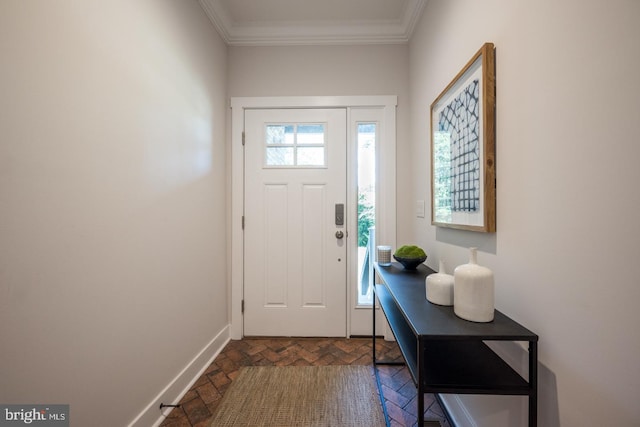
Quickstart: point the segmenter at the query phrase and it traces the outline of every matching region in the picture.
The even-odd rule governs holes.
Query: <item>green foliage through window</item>
[[[375,226],[375,210],[374,206],[365,193],[359,193],[358,198],[358,247],[367,247],[369,236],[369,228]]]

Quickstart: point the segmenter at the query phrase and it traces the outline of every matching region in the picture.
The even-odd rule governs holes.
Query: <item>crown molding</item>
[[[234,46],[263,46],[296,45],[376,44],[404,44],[408,42],[417,22],[421,16],[427,0],[409,0],[401,19],[394,20],[348,21],[330,21],[268,22],[246,24],[234,22],[220,0],[199,0],[202,7],[227,45]]]

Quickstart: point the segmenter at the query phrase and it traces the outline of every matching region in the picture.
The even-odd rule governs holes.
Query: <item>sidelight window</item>
[[[372,293],[370,275],[372,271],[373,254],[371,241],[375,226],[376,217],[375,212],[376,176],[376,145],[377,123],[357,123],[357,157],[358,161],[357,198],[358,244],[358,269],[359,273],[358,290],[358,305],[372,304]]]

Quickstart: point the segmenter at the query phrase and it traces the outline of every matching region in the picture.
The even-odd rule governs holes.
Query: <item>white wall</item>
[[[246,96],[284,96],[361,95],[396,95],[404,97],[404,105],[407,105],[408,85],[408,45],[363,45],[361,46],[307,46],[251,47],[233,46],[229,48],[229,93],[231,97]]]
[[[412,223],[412,231],[430,255],[427,263],[434,268],[443,257],[451,268],[467,261],[467,246],[480,246],[479,262],[492,268],[496,276],[496,307],[539,334],[540,386],[539,426],[640,426],[640,409],[638,405],[640,336],[637,330],[640,320],[640,280],[638,211],[640,207],[638,117],[640,110],[640,25],[640,2],[628,0],[602,1],[513,1],[431,0],[410,46],[412,173],[414,186],[412,198],[429,200],[429,105],[486,40],[496,44],[497,70],[497,234],[489,235],[435,228],[428,221],[399,213],[399,222]],[[478,427],[525,425],[526,409],[523,398],[467,397],[460,398]],[[503,346],[503,351],[518,362],[526,357],[522,349]]]
[[[70,403],[72,425],[124,425],[133,420],[227,324],[226,283],[225,202],[226,48],[196,0],[39,1],[2,0],[0,8],[0,210],[0,403]]]

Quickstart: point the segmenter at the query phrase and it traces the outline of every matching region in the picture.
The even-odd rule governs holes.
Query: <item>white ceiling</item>
[[[327,44],[398,44],[408,42],[415,25],[422,13],[427,0],[199,0],[207,14],[227,44],[232,45],[294,45]]]

